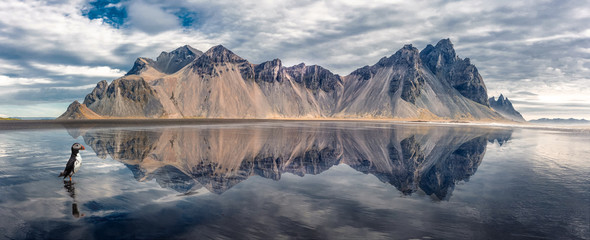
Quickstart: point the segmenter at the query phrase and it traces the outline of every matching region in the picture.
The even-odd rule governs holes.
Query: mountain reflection
[[[232,125],[226,126],[188,126],[130,129],[95,128],[68,128],[69,134],[76,138],[80,135],[101,159],[109,156],[123,163],[131,170],[138,181],[155,180],[160,186],[183,192],[204,188],[214,193],[221,194],[237,184],[255,175],[279,181],[283,173],[290,173],[300,176],[308,174],[319,174],[336,165],[345,164],[358,171],[376,176],[380,181],[391,184],[404,194],[411,194],[420,190],[437,199],[448,199],[458,181],[466,181],[475,173],[483,158],[488,142],[502,145],[510,139],[512,130],[506,129],[458,126],[394,125],[363,123],[341,123],[314,122],[308,123]]]

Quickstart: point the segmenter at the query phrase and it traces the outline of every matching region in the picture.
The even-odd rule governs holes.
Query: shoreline
[[[0,121],[0,131],[12,130],[72,128],[81,127],[123,127],[146,126],[163,126],[186,125],[205,125],[228,124],[261,123],[292,122],[321,122],[350,123],[355,122],[415,125],[454,126],[489,127],[501,127],[554,130],[579,130],[585,132],[590,132],[590,125],[586,126],[577,125],[573,126],[547,125],[539,125],[535,124],[504,121],[495,121],[485,120],[481,121],[475,120],[429,120],[407,119],[352,119],[330,118],[304,118],[274,119],[212,118],[194,118],[172,119],[154,119],[140,118],[136,119],[126,118],[114,119],[114,118],[109,119],[56,120],[14,120]]]

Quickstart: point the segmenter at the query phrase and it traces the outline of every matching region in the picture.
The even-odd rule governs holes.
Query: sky
[[[198,0],[43,0],[4,0],[0,6],[0,116],[35,117],[58,117],[74,99],[82,101],[99,80],[111,81],[125,74],[132,66],[137,57],[155,58],[163,51],[170,51],[187,44],[202,51],[221,44],[254,64],[278,58],[287,66],[303,63],[321,65],[340,75],[346,75],[358,68],[376,63],[380,58],[391,55],[406,44],[411,44],[421,50],[428,44],[435,44],[441,39],[450,37],[460,58],[470,58],[481,74],[487,87],[489,96],[506,95],[527,120],[541,118],[590,118],[590,1],[548,0],[525,1],[509,0],[400,1],[280,0],[235,1],[231,0],[204,1]]]

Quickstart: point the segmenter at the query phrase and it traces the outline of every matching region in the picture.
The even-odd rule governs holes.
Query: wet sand
[[[250,124],[280,122],[365,122],[414,125],[418,124],[441,125],[463,125],[487,127],[509,127],[537,129],[545,129],[560,130],[582,132],[590,133],[590,125],[570,125],[548,125],[499,121],[495,122],[491,121],[455,121],[443,120],[433,121],[413,120],[391,119],[334,119],[328,118],[306,119],[226,119],[204,118],[188,118],[184,119],[96,119],[74,120],[10,120],[0,121],[0,131],[11,130],[42,129],[77,128],[78,127],[122,127],[145,126],[196,125],[236,124]]]
[[[278,120],[256,119],[95,119],[93,120],[28,120],[0,121],[0,130],[10,130],[33,129],[45,129],[69,127],[86,126],[92,125],[104,127],[127,127],[138,126],[161,125],[197,125],[220,124],[245,123],[256,123],[277,121]]]

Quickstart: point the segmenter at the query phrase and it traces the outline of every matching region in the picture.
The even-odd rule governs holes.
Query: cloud
[[[24,69],[22,66],[15,64],[10,63],[10,62],[0,59],[0,74],[5,74],[14,72],[18,72],[24,70]]]
[[[149,34],[154,34],[177,29],[180,25],[178,18],[172,14],[165,11],[162,8],[159,4],[153,4],[147,3],[140,1],[136,1],[131,3],[128,7],[129,25],[133,28],[135,28]]]
[[[0,100],[2,100],[3,104],[20,105],[24,105],[32,103],[48,102],[72,102],[75,100],[83,98],[94,88],[94,84],[89,86],[78,87],[68,88],[49,88],[27,89],[18,90],[14,92],[8,94],[0,95]]]
[[[98,1],[87,2],[80,0],[47,2],[31,0],[9,0],[0,5],[0,68],[0,74],[9,78],[48,79],[56,86],[87,85],[98,80],[98,74],[105,74],[103,78],[112,78],[119,71],[130,69],[135,58],[142,56],[154,58],[162,51],[169,51],[186,44],[204,51],[213,45],[222,44],[255,64],[279,57],[286,66],[302,62],[321,65],[341,75],[346,75],[357,68],[377,62],[381,57],[390,55],[407,43],[411,43],[420,49],[443,38],[451,38],[460,57],[469,57],[478,68],[491,95],[504,94],[515,100],[530,100],[533,96],[519,93],[525,91],[540,95],[562,96],[565,100],[572,91],[584,95],[583,99],[589,101],[590,51],[590,30],[585,23],[590,22],[590,3],[577,1],[509,1],[375,1],[365,2],[329,0],[323,1],[244,1],[222,0],[213,2],[201,0],[162,1],[158,0]],[[85,68],[94,72],[92,76],[79,74]],[[55,66],[74,67],[66,71]]]
[[[102,77],[108,77],[115,78],[123,76],[126,72],[119,69],[113,69],[107,66],[89,67],[91,66],[77,66],[57,64],[51,64],[31,63],[31,66],[51,72],[56,75],[74,75],[79,76]]]
[[[27,78],[11,77],[3,75],[0,75],[0,86],[7,87],[5,86],[22,85],[45,84],[52,83],[54,82],[50,79],[46,78]]]
[[[519,91],[517,92],[513,93],[519,95],[524,96],[537,96],[539,95],[528,91]]]

